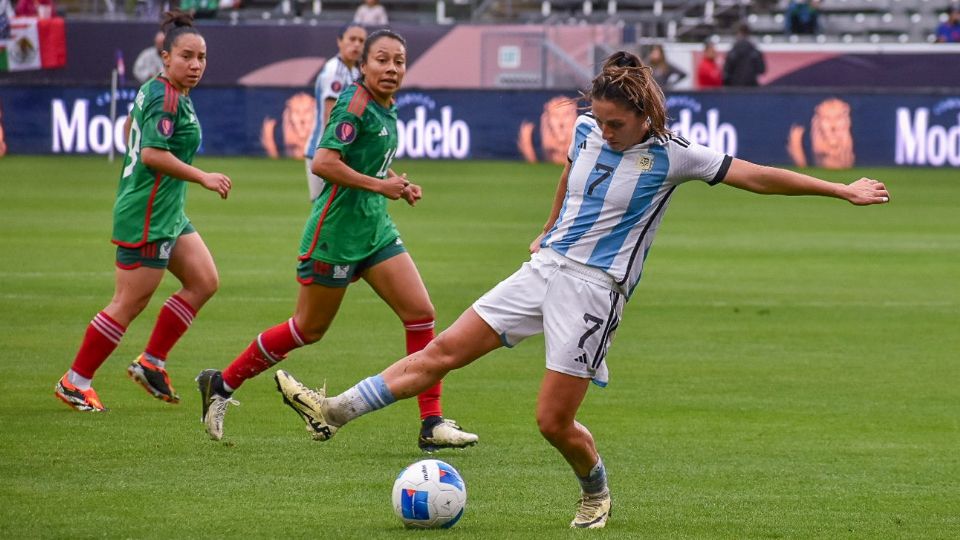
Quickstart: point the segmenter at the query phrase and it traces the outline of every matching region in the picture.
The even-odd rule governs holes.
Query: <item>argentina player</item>
[[[315,81],[314,88],[316,103],[316,116],[313,130],[304,150],[307,178],[310,200],[315,200],[323,190],[324,180],[311,171],[312,161],[333,107],[342,91],[349,87],[360,76],[359,61],[367,35],[366,31],[361,25],[350,23],[340,29],[337,39],[338,54],[325,62]]]
[[[693,180],[727,185],[762,194],[813,195],[841,198],[857,205],[887,203],[889,195],[882,183],[864,177],[847,185],[828,182],[795,172],[752,164],[671,135],[667,130],[664,98],[649,69],[634,55],[620,51],[609,57],[585,96],[591,103],[591,111],[578,118],[551,212],[543,231],[531,245],[532,259],[472,305],[459,319],[422,351],[410,355],[334,397],[307,388],[284,372],[278,372],[279,388],[286,400],[304,405],[299,410],[322,441],[332,436],[340,427],[359,416],[421,392],[450,372],[502,346],[512,346],[529,336],[544,332],[546,345],[546,372],[538,396],[536,417],[541,434],[566,458],[581,484],[581,494],[577,514],[569,526],[579,528],[604,527],[612,508],[605,470],[590,432],[574,418],[592,380],[602,386],[607,382],[606,353],[620,321],[624,304],[640,279],[643,263],[671,196],[680,184]]]

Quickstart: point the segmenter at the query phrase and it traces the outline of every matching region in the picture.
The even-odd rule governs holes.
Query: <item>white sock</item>
[[[165,361],[155,357],[145,352],[143,353],[147,360],[148,360],[158,368],[165,369]]]
[[[81,376],[71,369],[67,373],[67,380],[73,385],[81,390],[89,390],[91,387],[92,379]]]
[[[326,413],[331,417],[326,419],[332,424],[340,426],[362,415],[382,408],[396,401],[394,397],[387,387],[382,377],[378,375],[363,380],[346,391],[330,399],[329,403],[330,407]]]
[[[605,469],[602,460],[598,457],[598,461],[586,477],[578,477],[583,493],[589,495],[598,495],[607,492],[607,479]]]

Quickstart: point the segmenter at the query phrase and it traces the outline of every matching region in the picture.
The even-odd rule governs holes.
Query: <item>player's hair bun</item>
[[[182,27],[193,27],[194,18],[191,14],[178,10],[172,10],[164,13],[161,28],[164,33],[166,33],[175,28]]]

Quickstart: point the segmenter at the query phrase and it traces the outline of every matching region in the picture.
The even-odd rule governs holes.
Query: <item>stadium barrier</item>
[[[769,164],[805,165],[835,168],[900,165],[960,167],[960,93],[937,95],[926,93],[777,92],[768,90],[669,94],[668,101],[672,130],[686,138],[748,160]],[[572,101],[577,92],[506,90],[414,90],[399,93],[400,158],[425,159],[525,159],[529,161],[563,162],[577,108]],[[110,91],[105,87],[64,87],[0,86],[0,103],[9,154],[108,154],[112,146],[120,154],[126,151],[122,135],[123,115],[111,122],[109,114]],[[300,158],[313,123],[315,107],[313,95],[290,88],[200,88],[191,93],[203,126],[203,153],[210,155],[234,155]],[[137,91],[128,88],[120,91],[120,111],[126,112]]]

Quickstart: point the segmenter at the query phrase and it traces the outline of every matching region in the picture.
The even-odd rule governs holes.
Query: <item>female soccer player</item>
[[[400,87],[406,70],[405,40],[393,31],[382,30],[372,33],[364,45],[360,65],[362,78],[343,92],[333,109],[313,161],[312,172],[326,180],[320,196],[315,200],[301,240],[298,275],[301,284],[294,317],[262,332],[224,371],[204,370],[197,378],[202,398],[202,418],[209,435],[215,440],[222,439],[224,414],[234,391],[248,379],[270,368],[293,350],[321,339],[334,319],[350,282],[363,277],[405,324],[407,354],[421,350],[434,336],[434,310],[423,282],[386,209],[387,199],[403,199],[412,206],[421,198],[421,188],[389,169],[398,145],[396,108],[393,97]],[[477,443],[477,435],[465,432],[451,420],[443,418],[440,404],[441,384],[439,378],[419,393],[421,427],[418,445],[427,452],[446,447],[464,447]]]
[[[322,191],[324,180],[313,173],[311,168],[316,149],[335,103],[341,92],[353,83],[360,75],[358,64],[367,32],[361,25],[351,23],[341,29],[337,38],[338,54],[325,62],[315,81],[316,118],[313,130],[304,151],[310,201],[316,199]]]
[[[127,327],[145,308],[168,269],[181,283],[183,287],[164,303],[145,350],[128,368],[128,375],[155,397],[170,403],[178,403],[179,397],[171,385],[165,366],[168,353],[190,326],[197,313],[218,289],[218,273],[210,252],[184,212],[187,182],[197,183],[226,199],[231,188],[231,181],[225,174],[203,171],[191,165],[201,141],[201,131],[189,94],[202,77],[207,62],[205,41],[193,25],[190,15],[175,11],[166,13],[162,28],[165,34],[162,54],[164,68],[162,73],[141,86],[127,122],[128,151],[124,161],[114,211],[113,241],[117,246],[115,284],[115,293],[109,305],[96,315],[88,327],[72,366],[55,387],[56,396],[75,409],[82,411],[101,411],[106,410],[90,384],[97,370],[118,345]]]
[[[787,170],[765,167],[740,160],[670,134],[665,126],[666,114],[663,94],[648,68],[633,54],[618,52],[608,58],[585,97],[591,101],[591,112],[579,116],[545,231],[531,244],[532,259],[480,299],[422,351],[410,355],[334,397],[307,388],[283,371],[277,373],[278,387],[287,402],[294,406],[318,439],[325,440],[352,419],[423,391],[447,374],[504,345],[511,347],[526,337],[544,332],[546,345],[546,372],[539,392],[536,415],[540,432],[568,461],[581,485],[579,506],[571,527],[597,528],[605,526],[611,504],[604,467],[591,434],[575,417],[591,380],[602,386],[607,383],[606,354],[621,317],[623,306],[640,279],[643,263],[671,195],[680,184],[691,179],[728,185],[761,194],[816,195],[842,198],[856,205],[885,204],[889,196],[882,183],[864,177],[848,185],[832,183]]]

